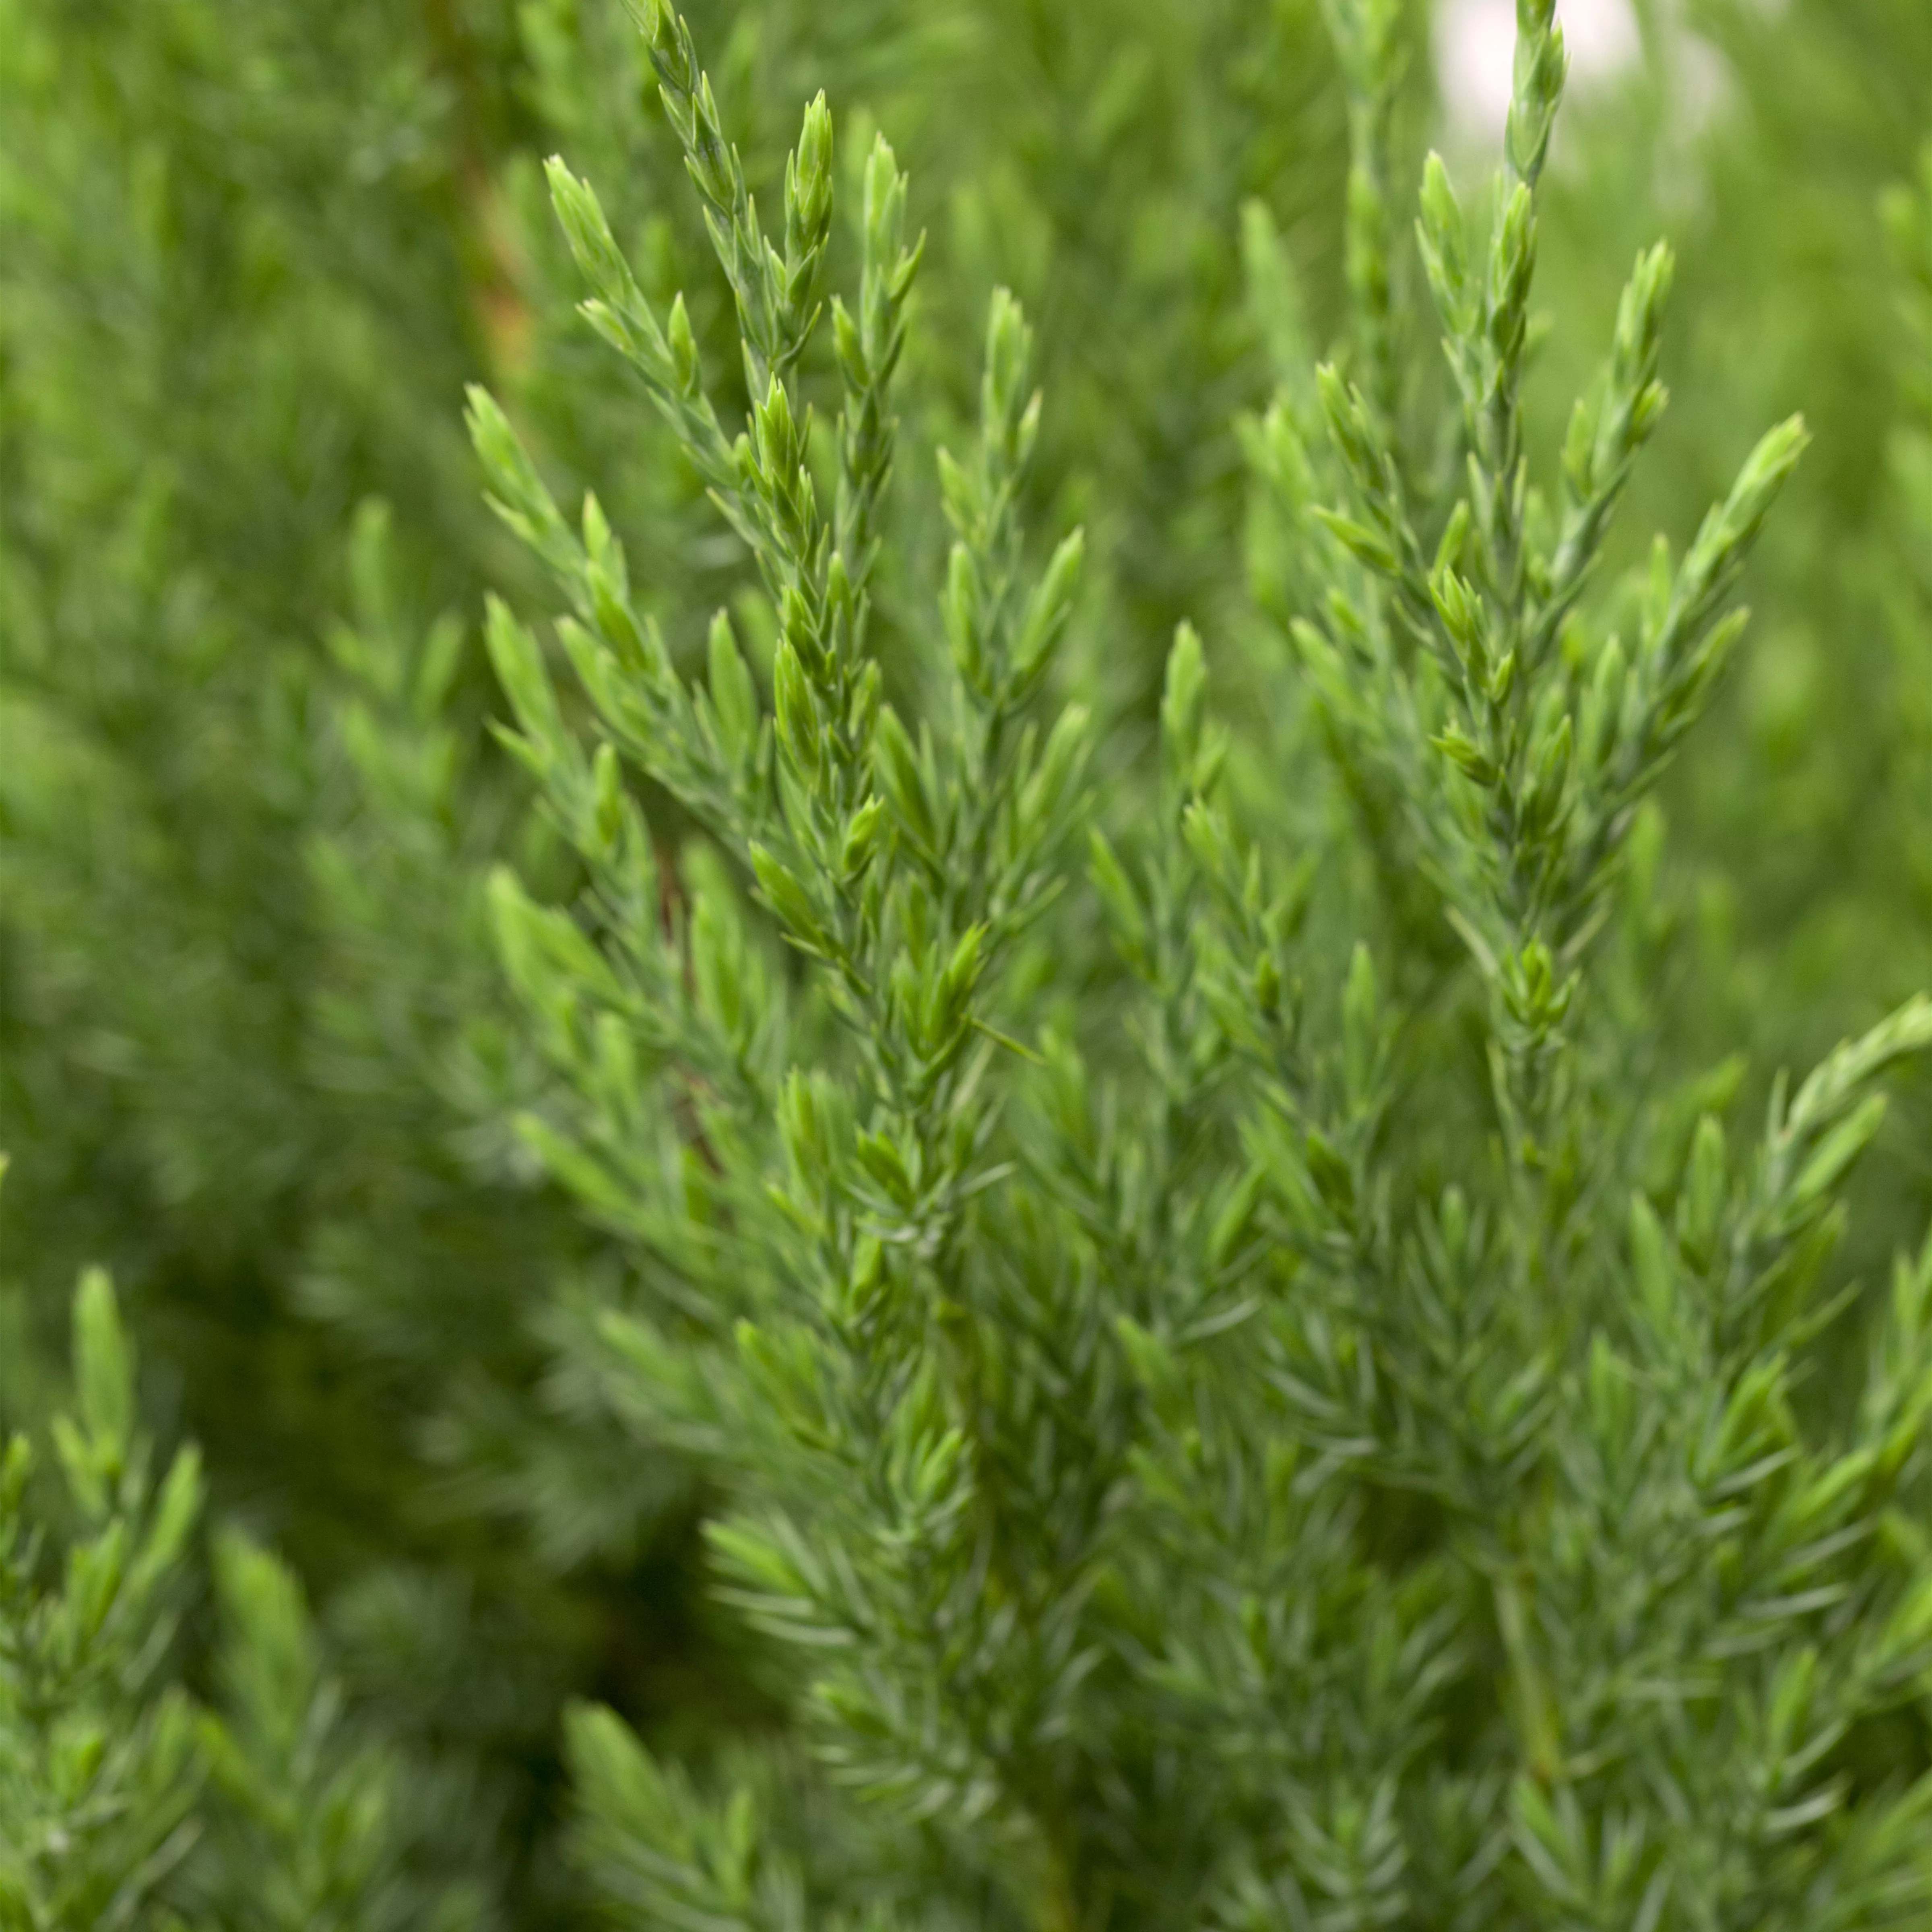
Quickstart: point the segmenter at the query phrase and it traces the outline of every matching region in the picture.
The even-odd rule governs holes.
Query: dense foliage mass
[[[1932,1922],[1932,16],[1910,0],[1644,8],[1644,61],[1572,104],[1552,0],[1523,0],[1502,152],[1435,158],[1426,8],[1396,0],[880,0],[398,7],[0,3],[1,404],[0,1140],[12,1155],[1,1324],[0,1924],[1024,1927],[1855,1928]]]

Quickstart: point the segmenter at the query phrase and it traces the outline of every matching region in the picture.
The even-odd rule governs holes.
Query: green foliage
[[[0,1904],[8,1924],[37,1928],[136,1923],[194,1842],[192,1812],[204,1766],[194,1712],[176,1688],[154,1683],[169,1639],[183,1554],[201,1504],[200,1459],[184,1450],[157,1480],[151,1443],[136,1427],[134,1360],[107,1279],[98,1271],[84,1276],[73,1303],[76,1413],[56,1418],[53,1439],[79,1533],[65,1550],[57,1582],[44,1574],[51,1556],[25,1503],[34,1460],[26,1438],[13,1438],[0,1468]]]
[[[856,322],[834,298],[836,421],[814,446],[811,345],[832,166],[818,102],[787,166],[784,247],[765,239],[682,22],[658,0],[639,17],[738,314],[751,406],[741,434],[724,429],[684,317],[645,297],[588,184],[553,164],[556,209],[592,296],[584,314],[639,374],[776,611],[769,714],[721,614],[706,681],[686,685],[594,496],[573,527],[498,405],[473,393],[470,424],[499,512],[547,565],[570,608],[556,633],[590,711],[574,722],[533,632],[498,605],[490,643],[519,729],[509,740],[588,881],[574,908],[544,907],[506,873],[494,890],[504,957],[562,1085],[524,1130],[557,1177],[638,1254],[647,1294],[604,1321],[605,1371],[643,1435],[705,1462],[730,1504],[709,1532],[722,1596],[761,1633],[830,1784],[898,1821],[884,1839],[826,1830],[788,1857],[748,1790],[714,1809],[600,1714],[575,1726],[592,1863],[620,1911],[705,1924],[796,1924],[820,1860],[848,1909],[896,1898],[993,1924],[1861,1925],[1914,1922],[1932,1904],[1923,1447],[1932,1396],[1932,1255],[1900,1263],[1855,1412],[1828,1425],[1801,1413],[1800,1383],[1846,1300],[1829,1283],[1846,1179],[1880,1127],[1883,1075],[1932,1045],[1932,1005],[1919,998],[1772,1096],[1761,1138],[1730,1153],[1721,1083],[1649,1079],[1657,949],[1644,894],[1661,828],[1645,804],[1738,649],[1743,568],[1806,441],[1796,419],[1764,436],[1684,551],[1613,572],[1608,545],[1635,460],[1658,424],[1667,250],[1640,254],[1603,368],[1576,404],[1552,489],[1533,483],[1523,400],[1544,170],[1567,65],[1552,5],[1522,0],[1503,169],[1480,227],[1431,158],[1417,235],[1451,376],[1447,397],[1408,370],[1393,310],[1397,22],[1383,9],[1336,8],[1355,151],[1346,226],[1352,322],[1337,362],[1289,380],[1252,440],[1318,723],[1376,863],[1335,884],[1280,856],[1294,804],[1210,707],[1204,647],[1184,624],[1168,656],[1156,783],[1084,789],[1089,713],[1056,650],[1076,596],[1079,535],[1034,565],[1019,514],[1042,416],[1018,304],[994,293],[973,453],[938,460],[952,548],[926,636],[904,626],[906,722],[867,638],[902,304],[916,266],[890,149],[866,164]],[[697,828],[668,915],[656,843],[626,768],[674,799]],[[1400,947],[1395,982],[1459,1015],[1468,1047],[1447,1052],[1390,1000],[1361,921]],[[1082,827],[1117,967],[1095,958],[1070,836]],[[1258,220],[1251,248],[1288,316],[1287,269]]]
[[[339,1687],[325,1673],[300,1585],[280,1561],[232,1530],[218,1538],[213,1552],[214,1582],[224,1630],[219,1664],[221,1716],[206,1726],[212,1776],[226,1804],[212,1820],[212,1873],[203,1879],[204,1912],[236,1928],[362,1928],[428,1924],[453,1932],[482,1921],[474,1888],[430,1897],[409,1868],[409,1846],[398,1826],[398,1766],[392,1754],[358,1738],[344,1719]]]
[[[597,173],[652,298],[710,249],[674,130],[635,111],[648,57],[616,0],[395,7],[65,6],[9,0],[0,73],[0,1100],[17,1164],[8,1234],[42,1282],[105,1253],[208,1458],[213,1493],[275,1538],[344,1635],[343,1670],[392,1717],[464,1870],[491,1862],[516,1910],[553,1912],[543,1810],[560,1696],[596,1685],[645,1714],[736,1703],[688,1581],[693,1493],[683,1468],[635,1453],[596,1383],[555,1348],[626,1264],[585,1233],[508,1130],[537,1076],[508,1017],[490,942],[482,874],[505,857],[562,880],[574,861],[537,826],[483,730],[484,664],[466,622],[487,580],[516,582],[517,560],[479,514],[449,401],[466,375],[488,375],[553,469],[593,475],[686,669],[736,559],[648,403],[614,394],[571,313],[578,274],[552,224],[536,157],[561,142]],[[762,184],[789,135],[773,110],[827,82],[917,140],[950,247],[927,290],[935,416],[994,278],[1045,294],[1047,340],[1085,368],[1041,455],[1039,488],[1093,502],[1091,596],[1120,613],[1115,700],[1131,704],[1157,674],[1157,636],[1197,588],[1218,587],[1242,488],[1227,418],[1250,378],[1234,236],[1244,195],[1313,208],[1341,156],[1319,34],[1307,10],[1127,0],[1047,19],[1025,5],[758,3],[710,10],[732,30],[718,112]],[[59,1340],[58,1300],[10,1286],[0,1300],[0,1405],[30,1422]],[[741,380],[730,289],[691,281],[691,340],[730,394]],[[934,541],[920,524],[898,532],[873,590],[882,638],[896,626],[896,562]],[[764,674],[772,613],[755,594],[734,610],[741,652]]]
[[[232,1530],[217,1539],[213,1567],[221,1622],[216,1707],[201,1706],[175,1677],[178,1618],[193,1598],[202,1493],[200,1455],[184,1448],[158,1478],[152,1441],[137,1426],[134,1357],[106,1276],[84,1275],[73,1302],[74,1413],[56,1417],[51,1430],[66,1490],[64,1510],[36,1505],[33,1454],[24,1436],[12,1438],[0,1472],[0,1918],[23,1929],[204,1924],[232,1928],[471,1925],[479,1922],[474,1899],[431,1896],[409,1872],[410,1847],[393,1804],[394,1766],[352,1732],[336,1685],[324,1674],[301,1587],[284,1564]]]
[[[1672,1051],[1700,1064],[1747,1041],[1760,1065],[1816,1058],[1853,1011],[1872,1017],[1928,982],[1924,903],[1900,884],[1916,846],[1913,772],[1924,740],[1913,707],[1918,632],[1891,620],[1911,554],[1891,449],[1916,417],[1912,391],[1922,359],[1900,314],[1900,268],[1882,212],[1916,172],[1932,108],[1932,23],[1918,8],[1799,1],[1772,24],[1757,10],[1719,2],[1684,10],[1706,40],[1681,50],[1661,40],[1656,61],[1616,96],[1581,106],[1568,155],[1551,183],[1544,279],[1557,322],[1531,383],[1531,410],[1556,430],[1588,370],[1586,318],[1611,298],[1608,275],[1657,229],[1671,231],[1679,263],[1664,370],[1673,403],[1632,486],[1634,516],[1686,526],[1728,479],[1725,467],[1760,425],[1802,407],[1817,440],[1778,511],[1778,535],[1751,566],[1755,639],[1717,706],[1702,755],[1673,770],[1663,794],[1689,873],[1676,908],[1694,965],[1670,991]],[[1876,1276],[1890,1246],[1916,1240],[1928,1202],[1922,1171],[1907,1190],[1879,1197],[1857,1242],[1860,1269]],[[1905,1082],[1906,1144],[1924,1141],[1927,1086],[1922,1074]]]
[[[1926,1916],[1928,1333],[1926,654],[1932,634],[1932,16],[1900,0],[1646,8],[1644,61],[1570,106],[1552,7],[1528,0],[1496,191],[1432,161],[1427,8],[1378,0],[712,0],[686,28],[663,4],[0,4],[0,1062],[16,1273],[112,1258],[166,1417],[206,1444],[211,1510],[273,1540],[152,1546],[165,1515],[105,1287],[88,1290],[59,1492],[12,1460],[0,1840],[23,1923],[560,1923],[566,1764],[581,1894],[633,1924],[1709,1926],[1918,1924]],[[0,1283],[0,1420],[50,1432],[59,1303]],[[472,428],[512,542],[480,516],[452,403],[473,378]]]
[[[434,1573],[449,1552],[422,1523],[418,1418],[446,1402],[447,1325],[436,1329],[438,1376],[422,1386],[422,1328],[369,1354],[366,1340],[398,1275],[518,1328],[513,1298],[568,1238],[519,1186],[452,1157],[448,1113],[424,1104],[417,1055],[356,1064],[337,1024],[359,929],[311,888],[304,845],[344,836],[353,813],[328,713],[340,703],[312,641],[338,607],[347,517],[371,489],[412,506],[390,571],[410,586],[371,651],[399,650],[414,622],[466,580],[462,458],[438,402],[476,352],[460,250],[465,214],[448,194],[453,131],[422,28],[298,8],[7,8],[4,545],[6,1117],[17,1163],[8,1234],[43,1280],[97,1252],[111,1256],[141,1325],[176,1365],[187,1423],[207,1447],[217,1501],[248,1500],[332,1590],[380,1564]],[[383,910],[388,1012],[424,1014],[460,934],[460,883],[444,872],[435,902],[397,897]],[[345,1336],[307,1316],[346,1274],[362,1318]],[[500,1373],[507,1348],[478,1351]]]

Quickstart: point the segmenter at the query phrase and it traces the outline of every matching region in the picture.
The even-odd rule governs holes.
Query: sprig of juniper
[[[1450,1147],[1424,1174],[1415,1119],[1447,1085],[1407,1059],[1375,951],[1351,938],[1338,968],[1316,943],[1309,865],[1283,860],[1226,782],[1204,646],[1184,626],[1168,658],[1158,784],[1089,844],[1089,880],[1132,989],[1119,1039],[1085,997],[1070,1027],[1012,1038],[1023,990],[1054,986],[1050,945],[1087,724],[1067,706],[1049,732],[1028,715],[1052,678],[1081,562],[1076,536],[1036,576],[1019,515],[1040,405],[1030,392],[1028,329],[997,296],[989,316],[976,448],[940,476],[952,534],[933,646],[922,667],[946,701],[915,726],[884,700],[866,592],[892,444],[890,380],[916,251],[900,239],[904,184],[878,149],[869,170],[856,323],[835,305],[843,406],[830,482],[808,460],[806,350],[824,164],[811,115],[790,170],[784,250],[763,238],[683,27],[661,4],[642,16],[723,272],[734,289],[752,398],[746,432],[728,444],[693,358],[617,252],[592,194],[560,167],[553,192],[588,280],[588,315],[639,374],[748,548],[777,616],[770,711],[722,620],[707,690],[689,690],[634,610],[620,546],[588,504],[580,538],[504,419],[479,398],[472,411],[492,490],[562,588],[559,635],[590,700],[594,755],[554,689],[535,634],[499,610],[492,648],[520,728],[512,742],[585,865],[579,908],[540,908],[505,879],[502,938],[560,1090],[529,1132],[555,1171],[630,1238],[646,1292],[606,1318],[604,1367],[638,1426],[701,1458],[727,1499],[708,1529],[724,1599],[774,1642],[794,1704],[833,1783],[884,1802],[892,1845],[836,1830],[842,1904],[970,1898],[1050,1930],[1194,1920],[1224,1925],[1718,1926],[1915,1910],[1932,1880],[1913,1846],[1932,1783],[1855,1790],[1846,1753],[1861,1728],[1919,1696],[1926,1606],[1906,1498],[1920,1479],[1932,1376],[1931,1263],[1902,1264],[1862,1408],[1840,1440],[1805,1430],[1793,1399],[1804,1348],[1834,1310],[1823,1273],[1887,1069],[1932,1043],[1922,1002],[1827,1059],[1792,1095],[1781,1082],[1761,1146],[1736,1162],[1714,1118],[1700,1121],[1660,1192],[1630,1190],[1648,1114],[1610,1117],[1592,1092],[1592,945],[1664,760],[1706,703],[1738,636],[1728,604],[1802,434],[1773,433],[1678,564],[1664,553],[1606,606],[1592,594],[1630,467],[1656,421],[1667,255],[1641,257],[1603,375],[1574,418],[1556,508],[1528,483],[1524,380],[1539,190],[1564,74],[1549,0],[1524,0],[1504,175],[1479,274],[1467,265],[1467,223],[1433,162],[1418,235],[1448,350],[1463,480],[1429,498],[1396,449],[1397,362],[1389,156],[1399,39],[1390,9],[1334,9],[1362,148],[1351,197],[1352,278],[1360,309],[1348,368],[1295,386],[1252,440],[1304,496],[1330,484],[1299,658],[1351,771],[1370,775],[1403,816],[1481,989],[1478,1027],[1499,1145]],[[634,1912],[787,1924],[827,1867],[742,1794],[718,1803],[607,1718],[575,1726],[586,1858]],[[680,856],[688,901],[660,886],[628,766],[673,793],[706,836]]]
[[[593,940],[567,912],[535,908],[508,880],[498,890],[509,961],[581,1100],[574,1127],[532,1124],[546,1156],[656,1258],[672,1300],[718,1340],[694,1360],[649,1315],[613,1323],[610,1336],[658,1428],[760,1479],[712,1539],[741,1610],[820,1661],[806,1676],[842,1775],[928,1815],[1010,1814],[1053,1870],[1054,1831],[1028,1793],[1046,1711],[1014,1727],[1040,1666],[1019,1658],[1066,1638],[1053,1588],[1016,1629],[978,1594],[1006,1539],[986,1426],[992,1370],[959,1277],[962,1234],[974,1200],[999,1180],[989,1071],[1004,1045],[990,1005],[1002,962],[1048,898],[1052,856],[1080,768],[1084,714],[1069,709],[1048,733],[1028,719],[1076,592],[1082,546],[1070,537],[1037,578],[1024,570],[1018,512],[1040,417],[1027,381],[1030,336],[1016,302],[998,294],[989,317],[979,442],[969,460],[941,458],[942,492],[955,536],[940,608],[953,698],[946,728],[903,725],[865,648],[876,508],[893,449],[890,386],[919,250],[902,242],[904,187],[881,142],[867,168],[858,318],[832,310],[844,400],[831,514],[809,467],[795,371],[815,319],[759,230],[681,22],[656,7],[642,21],[740,312],[754,400],[749,428],[728,450],[676,318],[660,327],[614,246],[590,189],[553,166],[558,212],[598,297],[586,313],[636,368],[756,560],[779,616],[768,716],[722,619],[712,628],[710,692],[687,694],[654,631],[633,613],[616,542],[590,503],[581,541],[570,532],[500,410],[477,396],[472,419],[499,506],[550,566],[575,610],[559,628],[605,740],[587,761],[566,724],[533,636],[498,609],[490,641],[521,730],[512,742],[591,872]],[[721,880],[666,924],[650,886],[649,833],[621,778],[621,757],[675,794],[742,868],[806,970],[804,998],[834,1028],[775,1018],[778,970],[731,986],[726,964],[756,956]],[[811,116],[787,176],[796,210],[829,196],[829,124]],[[929,1634],[964,1619],[973,1648],[936,1671]],[[675,1102],[646,1117],[643,1072],[667,1077]],[[725,1344],[718,1318],[733,1307],[757,1316]],[[760,1054],[725,1023],[760,1027]]]

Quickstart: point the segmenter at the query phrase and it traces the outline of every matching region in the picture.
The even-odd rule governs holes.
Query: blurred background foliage
[[[529,567],[485,514],[459,421],[461,384],[483,379],[512,410],[567,501],[593,473],[668,637],[689,652],[744,572],[640,395],[623,390],[572,308],[576,284],[540,191],[540,158],[560,148],[598,188],[658,299],[685,286],[711,368],[730,369],[730,316],[619,0],[0,0],[0,1141],[14,1162],[0,1217],[0,1426],[38,1422],[59,1399],[68,1281],[84,1260],[112,1264],[143,1346],[152,1426],[204,1445],[212,1509],[284,1552],[315,1605],[352,1712],[394,1755],[421,1858],[476,1882],[486,1922],[554,1922],[556,1712],[574,1694],[610,1700],[651,1736],[760,1723],[755,1674],[696,1582],[692,1482],[629,1442],[581,1345],[590,1309],[625,1292],[621,1264],[542,1178],[505,1124],[543,1076],[520,1048],[488,945],[479,880],[492,857],[565,867],[486,729],[495,701],[475,632],[484,587],[518,588]],[[1639,244],[1668,234],[1681,262],[1666,373],[1675,398],[1628,525],[1687,528],[1764,422],[1802,407],[1818,441],[1754,573],[1753,640],[1696,763],[1665,800],[1674,835],[1658,914],[1676,935],[1666,1047],[1690,1072],[1746,1041],[1757,1072],[1804,1062],[1932,976],[1932,20],[1923,0],[1658,0],[1636,10],[1637,58],[1584,89],[1560,136],[1538,299],[1556,320],[1531,447],[1553,448]],[[1240,428],[1273,388],[1270,264],[1286,260],[1318,341],[1340,317],[1345,112],[1317,0],[692,0],[687,8],[752,181],[771,193],[800,98],[825,88],[850,161],[874,124],[892,135],[931,239],[911,350],[904,474],[968,412],[987,291],[1010,284],[1037,322],[1047,410],[1041,524],[1086,520],[1096,554],[1078,644],[1120,717],[1146,716],[1174,621],[1239,633],[1269,584]],[[1932,1204],[1932,1098],[1922,1081],[1898,1111],[1858,1226],[1870,1261],[1913,1238]],[[926,489],[901,492],[883,635],[921,623],[940,536]],[[1403,138],[1485,165],[1484,139],[1415,69]],[[1257,686],[1286,757],[1301,740],[1294,694]],[[738,594],[741,634],[769,648],[770,615]]]

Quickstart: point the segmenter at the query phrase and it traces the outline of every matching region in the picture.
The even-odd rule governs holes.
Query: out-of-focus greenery
[[[547,1086],[494,959],[482,882],[497,860],[568,890],[575,863],[486,729],[500,706],[478,640],[484,588],[530,593],[537,574],[484,512],[460,419],[464,382],[489,383],[568,503],[592,479],[676,655],[692,664],[726,594],[762,676],[774,622],[656,418],[574,314],[578,287],[538,167],[554,148],[596,186],[653,303],[688,290],[698,342],[739,413],[735,322],[631,19],[618,0],[0,1],[0,1141],[14,1161],[0,1214],[0,1425],[40,1426],[60,1405],[70,1280],[84,1262],[111,1264],[143,1345],[150,1428],[202,1444],[210,1507],[292,1562],[319,1615],[330,1670],[386,1756],[416,1876],[491,1923],[555,1922],[560,1708],[592,1694],[659,1739],[760,1731],[776,1721],[768,1682],[699,1578],[699,1479],[633,1436],[584,1362],[594,1309],[628,1294],[626,1255],[547,1180],[509,1124]],[[1665,799],[1672,859],[1655,886],[1670,960],[1661,1050],[1688,1075],[1748,1047],[1754,1078],[1800,1066],[1932,979],[1932,19],[1921,0],[1658,0],[1643,64],[1572,109],[1550,172],[1537,298],[1554,324],[1531,381],[1532,447],[1553,447],[1639,245],[1668,234],[1680,263],[1664,371],[1674,400],[1633,492],[1628,526],[1688,530],[1763,424],[1802,408],[1816,441],[1748,578],[1753,642]],[[761,206],[774,209],[800,100],[827,90],[848,206],[874,125],[892,136],[928,241],[906,370],[902,473],[970,434],[987,295],[1010,285],[1033,317],[1048,408],[1030,490],[1036,527],[1087,526],[1088,580],[1072,639],[1124,764],[1152,712],[1173,626],[1258,636],[1249,588],[1271,567],[1250,458],[1282,361],[1264,209],[1321,343],[1344,326],[1345,100],[1318,0],[700,0],[686,10]],[[1932,1094],[1919,1076],[1862,1180],[1854,1252],[1872,1280],[1932,1210]],[[900,491],[876,597],[889,684],[944,555],[944,533],[925,489]],[[212,1597],[250,1629],[294,1629],[292,1585],[242,1544],[223,1544]],[[211,1699],[248,1677],[184,1581],[183,1670]],[[1396,103],[1398,232],[1438,109],[1416,62]],[[1306,813],[1335,820],[1298,691],[1244,688],[1311,765]],[[1426,296],[1411,260],[1402,310],[1427,335]]]

